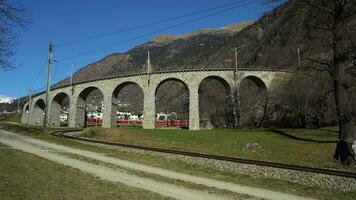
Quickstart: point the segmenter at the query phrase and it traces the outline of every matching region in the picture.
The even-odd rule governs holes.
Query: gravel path
[[[126,168],[132,170],[158,175],[164,177],[175,180],[180,180],[208,187],[212,187],[221,190],[227,190],[239,194],[247,194],[253,199],[258,198],[280,200],[303,200],[310,199],[289,194],[271,191],[257,188],[249,187],[227,182],[194,176],[140,164],[107,156],[106,155],[55,144],[12,133],[7,131],[0,130],[0,142],[16,149],[31,153],[46,159],[75,168],[99,177],[105,180],[113,182],[119,182],[129,186],[136,187],[163,195],[168,197],[172,197],[178,199],[200,199],[204,200],[215,199],[233,199],[229,196],[218,196],[205,191],[201,191],[190,189],[177,185],[159,182],[151,179],[141,177],[131,174],[124,170],[119,170],[98,164],[92,163],[77,159],[71,158],[60,153],[60,152],[88,158],[105,163],[109,163],[116,166]]]
[[[356,191],[356,178],[350,178],[337,176],[322,174],[284,169],[247,164],[225,161],[208,159],[204,158],[199,158],[188,156],[165,153],[155,152],[136,149],[116,146],[101,144],[94,143],[90,142],[80,141],[79,142],[107,148],[114,149],[125,152],[130,152],[144,154],[149,154],[157,156],[162,156],[168,159],[176,160],[180,160],[190,164],[194,164],[208,168],[212,168],[232,173],[237,174],[247,175],[256,178],[265,178],[286,181],[316,188],[338,190],[345,192],[352,192]]]

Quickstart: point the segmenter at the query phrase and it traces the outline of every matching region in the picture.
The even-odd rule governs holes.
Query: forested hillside
[[[238,49],[238,63],[239,67],[274,69],[288,69],[294,71],[296,75],[274,81],[273,87],[268,90],[267,96],[251,99],[241,97],[242,104],[248,107],[241,107],[243,124],[247,126],[278,126],[299,127],[332,125],[337,123],[332,93],[332,80],[326,73],[308,69],[311,62],[307,62],[307,58],[313,58],[323,56],[327,51],[320,41],[329,39],[327,35],[314,31],[314,37],[310,37],[310,30],[305,27],[311,19],[309,10],[304,6],[299,5],[297,0],[290,0],[265,14],[255,22],[250,21],[224,27],[216,30],[210,29],[202,30],[184,35],[162,35],[147,43],[135,47],[124,53],[116,53],[108,56],[97,62],[84,67],[75,73],[73,78],[75,82],[109,76],[145,71],[147,54],[150,49],[153,71],[176,69],[234,67],[234,48]],[[223,102],[230,98],[224,98],[225,91],[221,90],[217,82],[210,83],[206,81],[201,88],[208,88],[209,92],[205,92],[201,98],[209,98],[209,100],[201,103],[202,114],[213,121],[217,121],[216,126],[228,126],[227,119],[231,119],[231,112],[227,112],[226,106],[232,106]],[[168,89],[157,94],[157,99],[165,99],[168,94],[177,98],[183,95],[180,104],[170,109],[187,112],[188,98],[184,92],[177,94],[184,86],[177,85],[175,90]],[[126,90],[122,96],[133,102],[140,101],[137,94]],[[164,102],[157,106],[158,111],[168,110]],[[246,83],[246,88],[240,90],[254,91],[252,84]],[[298,64],[298,50],[299,48],[301,62]],[[204,108],[214,108],[214,112],[208,110],[204,111]],[[63,84],[68,83],[68,79],[58,83]],[[354,87],[350,89],[355,97]],[[352,35],[356,42],[356,34]],[[350,80],[355,79],[350,75]],[[355,81],[351,81],[352,87]],[[246,93],[253,97],[252,93]],[[135,103],[139,106],[143,103]],[[244,104],[243,100],[249,102]]]

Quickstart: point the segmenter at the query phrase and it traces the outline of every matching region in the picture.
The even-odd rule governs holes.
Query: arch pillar
[[[85,100],[80,97],[78,97],[77,103],[75,109],[76,109],[75,116],[75,127],[81,127],[81,128],[85,127],[85,123],[86,116],[85,118],[86,112],[86,104]],[[83,116],[85,117],[82,117]]]
[[[69,103],[69,114],[68,127],[74,128],[79,127],[77,124],[77,104],[76,100],[78,99],[78,96],[71,96],[70,99],[71,99]]]
[[[40,99],[32,105],[32,109],[31,116],[30,123],[31,125],[35,125],[42,126],[44,123],[44,114],[45,104],[43,100],[41,99]],[[38,102],[41,101],[42,101],[43,105],[44,105],[43,108],[41,108]]]
[[[117,123],[113,123],[114,120],[116,116],[116,110],[115,112],[115,116],[113,110],[115,110],[115,106],[113,106],[112,96],[112,92],[106,92],[108,93],[103,93],[103,101],[104,105],[102,113],[103,113],[102,126],[104,128],[112,128]]]
[[[49,125],[53,127],[60,127],[60,120],[59,116],[60,116],[61,105],[57,102],[56,101],[52,101],[51,105],[51,109],[49,121]]]
[[[27,124],[29,120],[28,118],[30,107],[31,106],[27,103],[23,106],[21,118],[21,123],[23,124]],[[28,111],[27,109],[28,106]]]
[[[152,87],[152,83],[151,86],[146,86],[144,89],[144,97],[143,120],[143,128],[146,129],[154,129],[155,127],[155,87]]]
[[[199,112],[199,93],[198,95],[199,89],[199,84],[195,84],[191,86],[189,86],[189,130],[198,130],[200,129]]]
[[[111,104],[111,113],[110,111],[111,117],[111,126],[112,128],[116,128],[117,126],[117,119],[116,119],[118,107],[117,109],[117,101],[114,101],[114,99],[112,99]]]

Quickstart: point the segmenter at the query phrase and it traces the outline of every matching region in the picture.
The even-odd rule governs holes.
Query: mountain
[[[174,69],[181,69],[193,66],[195,67],[199,66],[200,60],[198,59],[194,59],[194,54],[202,54],[208,51],[212,51],[223,43],[226,38],[232,36],[243,29],[253,24],[253,21],[247,21],[231,25],[217,29],[207,29],[199,30],[195,32],[183,35],[161,35],[149,42],[135,47],[124,53],[115,53],[105,57],[99,61],[88,65],[82,68],[72,75],[74,82],[78,82],[93,79],[129,73],[141,72],[145,71],[145,67],[147,58],[147,50],[150,50],[152,63],[154,71]],[[58,83],[59,85],[68,84],[70,79],[68,78]]]
[[[233,68],[235,64],[234,59],[234,48],[238,49],[238,65],[241,67],[273,69],[280,69],[293,68],[297,62],[297,48],[302,49],[302,56],[316,52],[312,42],[302,40],[303,34],[300,27],[303,25],[299,22],[305,20],[302,12],[295,4],[295,0],[291,0],[265,14],[255,22],[251,21],[242,22],[217,29],[205,29],[182,35],[161,35],[146,43],[135,47],[124,53],[116,53],[109,55],[98,61],[82,68],[73,75],[73,83],[93,79],[131,73],[144,72],[146,67],[147,51],[150,50],[151,62],[154,71],[177,69],[206,68]],[[188,112],[188,98],[184,92],[184,85],[177,85],[177,83],[172,83],[163,90],[156,94],[157,101],[156,108],[157,112],[162,111],[173,110],[184,114]],[[208,98],[213,101],[212,97],[217,98],[225,95],[224,90],[219,88],[219,84],[206,82],[201,87],[211,88],[206,92],[212,95]],[[121,95],[128,99],[130,103],[137,105],[142,105],[142,98],[139,92],[122,91]],[[172,99],[181,99],[180,105],[171,106],[168,110],[168,104],[164,102],[166,97],[172,97]],[[199,105],[203,107],[212,107],[211,103],[207,102],[203,102]],[[219,107],[211,110],[220,110],[223,115],[224,107],[223,103]],[[69,84],[69,78],[58,83],[58,85]],[[137,106],[133,110],[142,110],[141,106]],[[219,103],[222,99],[214,99]],[[215,91],[214,94],[209,93],[209,91]],[[208,116],[213,113],[205,113]],[[100,95],[98,90],[96,96]]]
[[[14,100],[15,98],[3,95],[0,95],[0,104],[4,103],[9,104],[11,104]]]
[[[73,79],[74,83],[92,79],[131,73],[144,72],[147,58],[147,51],[150,50],[153,71],[158,71],[175,69],[220,68],[234,67],[234,47],[238,52],[237,62],[239,67],[274,69],[295,69],[298,65],[298,50],[300,50],[300,56],[302,60],[309,57],[322,57],[327,55],[328,47],[321,45],[331,37],[321,31],[306,29],[306,25],[314,19],[310,15],[310,8],[298,4],[298,0],[289,0],[262,16],[256,21],[247,21],[216,29],[205,29],[182,35],[171,35],[163,34],[144,44],[139,45],[123,53],[116,53],[109,55],[98,61],[82,68],[74,74]],[[160,85],[165,89],[156,94],[156,112],[176,111],[182,113],[182,116],[188,113],[189,100],[182,85],[173,85],[166,86]],[[213,103],[214,101],[223,103],[224,99],[216,99],[225,95],[224,87],[219,88],[218,83],[211,80],[201,84],[201,88],[208,88],[205,96],[200,94],[199,98],[209,100],[200,102],[199,106],[208,112],[200,112],[214,121],[217,116],[226,114],[222,103]],[[123,91],[121,100],[137,105],[134,109],[138,113],[142,108],[142,96],[132,90]],[[179,105],[170,105],[170,99],[179,99]],[[69,78],[57,83],[63,85],[69,83]],[[352,40],[356,42],[356,35],[352,35]],[[308,66],[307,61],[302,64]]]
[[[205,29],[183,35],[169,35],[165,34],[158,36],[151,41],[133,48],[124,53],[116,53],[109,55],[98,61],[82,68],[73,75],[74,82],[79,82],[87,80],[130,73],[141,72],[145,71],[145,66],[147,58],[147,50],[150,50],[151,56],[151,61],[154,71],[191,68],[219,68],[234,67],[234,48],[238,49],[238,63],[240,67],[251,67],[279,69],[289,68],[296,64],[297,47],[301,49],[303,55],[307,55],[317,51],[313,42],[304,40],[303,21],[307,20],[302,8],[296,5],[296,0],[290,0],[265,14],[255,22],[253,21],[248,21],[230,25],[219,29]],[[68,78],[58,83],[59,85],[68,84],[69,80]]]

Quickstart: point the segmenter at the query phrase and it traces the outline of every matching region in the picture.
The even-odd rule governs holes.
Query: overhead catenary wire
[[[46,66],[47,59],[45,59],[42,65],[41,66],[41,67],[37,74],[33,80],[31,84],[30,82],[30,87],[34,87],[32,86],[36,83],[40,76],[43,72]]]
[[[55,79],[57,78],[58,64],[57,62],[54,62],[54,67],[52,75],[52,81],[54,84],[57,80]]]
[[[59,60],[58,62],[62,62],[68,60],[69,60],[85,55],[107,49],[116,46],[124,44],[153,34],[159,33],[163,31],[169,30],[183,25],[198,21],[202,19],[220,14],[229,11],[236,9],[240,7],[254,3],[259,1],[261,0],[253,0],[244,3],[215,12],[214,12],[210,14],[199,17],[189,20],[176,24],[160,29],[154,31],[139,35],[123,41],[106,46],[96,49],[88,51],[72,56],[67,57]]]
[[[53,46],[59,47],[78,43],[96,39],[113,35],[130,31],[142,29],[151,26],[168,22],[188,17],[215,10],[222,8],[231,6],[240,3],[242,3],[249,0],[238,0],[240,1],[236,1],[218,6],[206,9],[196,11],[182,15],[164,19],[149,23],[136,26],[129,28],[123,29],[116,31],[111,32],[97,35],[84,38],[56,44]]]
[[[32,89],[32,92],[33,94],[43,92],[45,89],[45,87],[40,87],[42,88]]]

